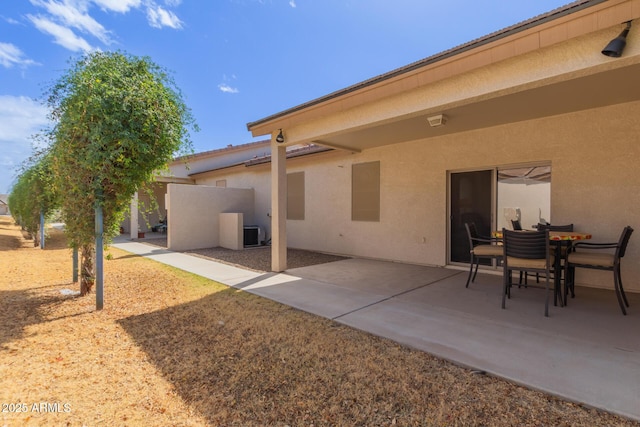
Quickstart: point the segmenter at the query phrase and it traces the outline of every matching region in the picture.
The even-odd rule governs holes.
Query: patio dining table
[[[567,255],[573,242],[577,240],[588,240],[592,238],[591,234],[587,233],[568,231],[553,231],[549,230],[549,238],[550,244],[554,245],[557,248],[556,253],[561,255],[554,257],[554,305],[557,300],[558,295],[560,297],[561,305],[566,305],[567,301],[568,291],[566,287],[566,276],[565,279],[565,290],[564,297],[560,291],[562,261]],[[492,232],[492,236],[501,240],[503,236],[502,230]],[[572,287],[571,292],[572,297],[576,296]],[[567,251],[562,251],[561,247],[566,247]],[[526,232],[528,230],[521,230]]]
[[[591,234],[578,232],[560,231],[549,231],[549,238],[550,242],[559,242],[557,241],[566,242],[571,242],[577,240],[587,240],[592,238]],[[493,237],[498,238],[503,238],[501,229],[500,231],[495,231],[492,233]],[[526,229],[522,231],[527,231]]]

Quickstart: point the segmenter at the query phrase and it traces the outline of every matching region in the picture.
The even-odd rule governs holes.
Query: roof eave
[[[604,2],[609,0],[578,0],[546,13],[474,40],[415,62],[408,65],[377,76],[348,87],[280,112],[252,122],[247,123],[247,130],[253,132],[254,128],[303,110],[378,84],[386,81],[458,55],[521,32]]]

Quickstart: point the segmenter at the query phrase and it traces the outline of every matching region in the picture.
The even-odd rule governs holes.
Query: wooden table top
[[[549,231],[549,239],[555,241],[564,241],[583,240],[587,240],[592,238],[592,234],[578,232],[560,231]],[[492,236],[498,238],[502,238],[502,231],[493,231]],[[533,230],[521,230],[525,232]]]

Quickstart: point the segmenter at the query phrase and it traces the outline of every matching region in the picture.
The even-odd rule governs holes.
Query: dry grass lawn
[[[441,426],[458,425],[639,426],[634,422],[568,402],[494,378],[466,370],[426,354],[296,310],[111,248],[112,260],[105,261],[105,310],[95,311],[95,298],[66,295],[60,291],[79,288],[71,282],[71,253],[65,247],[63,235],[53,232],[45,250],[31,247],[8,217],[0,217],[0,404],[0,426]]]

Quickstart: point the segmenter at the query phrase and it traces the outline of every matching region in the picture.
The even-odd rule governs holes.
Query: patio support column
[[[131,200],[130,209],[130,239],[138,239],[138,226],[139,228],[138,219],[138,192],[135,192]]]
[[[286,270],[287,266],[286,213],[287,204],[286,171],[286,146],[283,146],[275,141],[275,135],[272,135],[271,144],[271,201],[272,211],[271,224],[272,232],[271,245],[272,271],[279,272]]]

